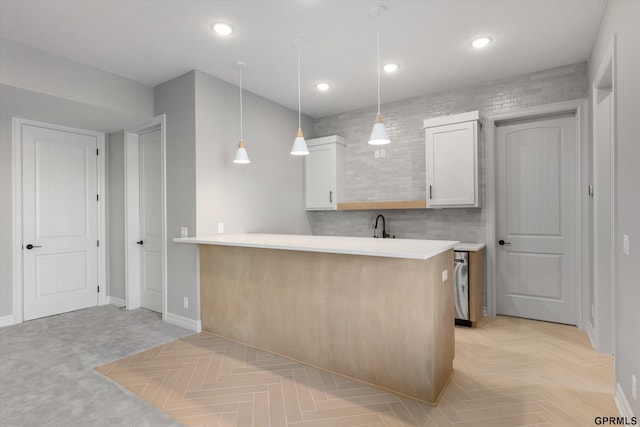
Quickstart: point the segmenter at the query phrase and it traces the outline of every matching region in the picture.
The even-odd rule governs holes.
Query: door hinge
[[[98,294],[100,291],[100,287],[98,284],[97,289]]]
[[[96,199],[99,203],[99,194],[96,195]]]
[[[99,149],[96,149],[96,155],[99,156]]]
[[[99,247],[100,246],[99,241],[98,239],[97,241],[97,247]]]

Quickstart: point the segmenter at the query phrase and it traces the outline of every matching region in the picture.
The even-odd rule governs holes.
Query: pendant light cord
[[[301,127],[301,76],[301,48],[299,45],[298,50],[298,101],[299,123],[299,130]]]
[[[240,79],[239,77],[240,95],[240,141],[243,141],[243,99],[242,72],[242,68],[240,68],[239,73]]]
[[[377,86],[378,108],[378,114],[379,116],[381,112],[381,108],[380,106],[381,102],[380,91],[380,29],[379,18],[378,16],[376,23],[377,21]]]

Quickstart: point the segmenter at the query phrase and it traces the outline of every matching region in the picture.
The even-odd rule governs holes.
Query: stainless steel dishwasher
[[[455,324],[458,325],[471,327],[469,304],[469,253],[462,251],[454,251],[454,289],[455,293],[454,297],[455,307]]]

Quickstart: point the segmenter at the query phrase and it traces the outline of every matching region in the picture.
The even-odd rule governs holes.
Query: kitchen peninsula
[[[262,234],[238,234],[173,239],[177,242],[200,244],[200,294],[202,327],[204,331],[240,342],[299,361],[305,364],[347,376],[420,401],[436,404],[453,372],[454,342],[453,285],[453,248],[456,241],[388,239]]]

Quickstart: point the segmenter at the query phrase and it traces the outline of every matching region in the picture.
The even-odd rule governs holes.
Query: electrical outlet
[[[623,235],[623,252],[625,255],[629,255],[630,253],[630,240],[628,235]]]
[[[448,270],[443,270],[442,273],[442,281],[445,282],[447,281],[448,277]]]
[[[385,153],[385,149],[380,149],[380,157],[383,158],[384,158],[386,154]]]
[[[634,400],[637,400],[637,379],[635,375],[632,375],[632,396]]]
[[[224,232],[224,223],[220,222],[217,225],[218,234],[223,234]]]
[[[375,150],[374,153],[374,158],[376,158],[376,159],[380,157],[380,150]]]
[[[180,230],[180,234],[181,238],[185,238],[188,237],[188,227],[181,227]]]
[[[185,309],[187,309],[189,304],[188,297],[184,297],[183,300],[183,305]]]

